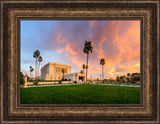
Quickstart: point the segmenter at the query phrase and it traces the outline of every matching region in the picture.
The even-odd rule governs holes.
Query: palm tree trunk
[[[32,71],[31,73],[31,81],[32,79]]]
[[[37,59],[36,57],[35,66],[35,80],[36,78],[36,65]]]
[[[63,73],[63,80],[64,78],[64,71]]]
[[[39,61],[39,67],[38,74],[40,77],[40,63]]]
[[[85,69],[83,69],[83,77],[85,74]],[[84,77],[82,81],[82,84],[85,79]]]
[[[31,77],[31,70],[30,72],[30,79]]]
[[[87,52],[87,58],[86,67],[87,65],[86,72],[86,83],[87,81],[87,77],[88,65],[88,57],[89,57]]]
[[[37,70],[38,72],[38,59],[37,57],[36,66],[36,79],[38,75],[38,74]]]
[[[39,73],[40,63],[39,61],[38,70],[38,79],[39,77]]]
[[[103,80],[103,64],[102,66],[102,82]]]
[[[103,66],[102,64],[103,76],[103,81],[104,79],[104,71]]]
[[[37,61],[37,79],[39,76],[39,63]]]
[[[37,61],[38,59],[36,57],[36,73],[35,78],[37,78]]]

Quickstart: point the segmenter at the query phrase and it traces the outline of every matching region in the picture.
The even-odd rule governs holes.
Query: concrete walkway
[[[116,86],[120,86],[133,87],[140,87],[140,85],[132,85],[120,84],[103,84],[103,85]]]
[[[55,84],[51,85],[43,85],[31,86],[27,86],[27,88],[34,87],[40,87],[53,86],[59,86],[72,85],[83,85],[81,84]],[[115,86],[119,86],[132,87],[140,87],[140,85],[132,85],[118,84],[91,84],[94,85],[102,85]]]
[[[31,86],[27,86],[27,88],[32,87],[39,87],[52,86],[58,86],[71,85],[81,85],[79,84],[54,84],[50,85],[37,85]]]

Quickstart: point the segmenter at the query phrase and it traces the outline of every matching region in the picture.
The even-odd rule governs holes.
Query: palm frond
[[[40,51],[38,50],[36,50],[33,55],[34,58],[38,58],[40,55]]]
[[[102,58],[100,60],[100,65],[105,65],[105,60],[106,59]]]
[[[43,61],[42,57],[40,56],[39,55],[38,61],[41,62]]]
[[[92,45],[92,41],[85,41],[84,48],[83,49],[84,53],[87,53],[87,55],[90,51],[92,53],[93,48]]]

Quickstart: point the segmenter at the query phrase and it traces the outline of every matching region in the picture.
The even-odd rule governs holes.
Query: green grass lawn
[[[75,85],[57,86],[37,87],[25,88],[21,88],[20,91],[20,103],[23,104],[140,104],[140,88],[138,87],[127,87],[115,86],[95,85],[91,85],[87,84],[89,85]]]

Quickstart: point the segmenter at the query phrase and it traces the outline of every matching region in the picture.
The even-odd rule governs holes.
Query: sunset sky
[[[92,77],[96,79],[100,77],[101,71],[100,60],[102,57],[105,58],[106,63],[104,67],[104,78],[114,78],[118,75],[123,75],[129,73],[140,72],[140,21],[136,20],[132,20],[120,21],[119,20],[113,21],[72,21],[66,20],[65,21],[59,20],[55,21],[55,20],[38,21],[32,20],[33,21],[25,20],[21,21],[21,22],[21,39],[21,71],[25,74],[29,74],[29,66],[35,67],[35,58],[33,58],[33,54],[38,48],[43,59],[41,63],[41,67],[49,62],[53,62],[65,64],[70,65],[72,68],[71,72],[80,72],[82,69],[82,64],[86,64],[86,56],[83,52],[83,49],[85,41],[92,41],[93,48],[93,52],[89,56],[89,72],[88,70],[89,78],[92,74]]]

